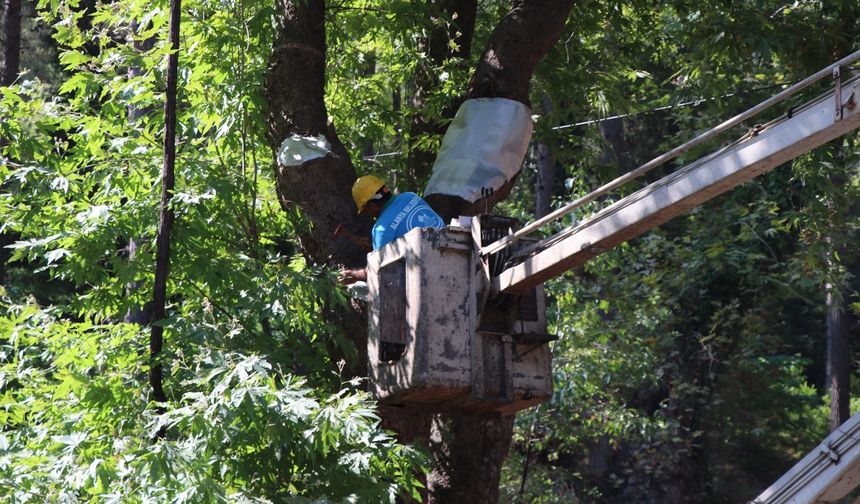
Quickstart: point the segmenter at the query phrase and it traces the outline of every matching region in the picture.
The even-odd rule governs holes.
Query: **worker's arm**
[[[367,273],[366,268],[359,268],[353,269],[345,268],[341,268],[339,272],[338,279],[341,284],[345,285],[349,285],[359,281],[367,281]]]

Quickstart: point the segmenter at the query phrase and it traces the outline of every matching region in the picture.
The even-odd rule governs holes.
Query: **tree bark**
[[[535,217],[540,218],[550,213],[552,201],[553,192],[555,185],[555,158],[550,150],[550,146],[543,142],[536,142],[534,145],[536,161],[535,196]],[[552,102],[548,96],[544,95],[542,99],[543,113],[547,114],[552,112],[553,108]]]
[[[555,186],[555,159],[550,150],[549,146],[543,142],[539,142],[534,146],[536,153],[535,206],[535,217],[540,218],[550,213],[554,186]]]
[[[825,287],[825,293],[827,309],[827,380],[830,391],[831,410],[830,419],[830,430],[833,431],[850,418],[850,351],[847,318],[839,294],[831,283],[827,283]]]
[[[152,303],[148,302],[143,306],[134,306],[129,308],[123,318],[123,322],[137,324],[143,327],[151,322]],[[143,53],[152,49],[156,41],[155,36],[142,41],[136,38],[139,28],[137,20],[133,20],[130,24],[130,30],[135,36],[131,47],[136,51]],[[80,7],[84,9],[85,14],[79,21],[79,26],[82,30],[91,28],[91,16],[95,9],[95,0],[89,0],[81,3]],[[124,250],[126,259],[130,264],[137,260],[137,254],[140,240],[135,238],[129,238]],[[127,106],[127,120],[129,124],[134,124],[148,112],[137,104]],[[132,294],[143,286],[143,280],[136,280],[126,284],[126,297],[131,298]],[[144,72],[138,66],[132,66],[127,69],[127,74],[130,79],[141,76]],[[94,56],[98,54],[98,44],[92,43],[84,46],[89,54]]]
[[[283,140],[294,134],[305,136],[324,135],[333,147],[328,155],[295,166],[275,165],[279,201],[286,211],[298,206],[311,225],[300,234],[302,251],[312,262],[333,265],[337,264],[358,265],[364,261],[364,253],[349,240],[336,240],[332,238],[334,230],[341,223],[355,235],[369,234],[370,220],[356,215],[356,209],[351,197],[351,187],[356,177],[353,166],[332,125],[327,125],[327,113],[324,100],[326,46],[325,39],[325,2],[321,0],[309,0],[305,2],[276,0],[275,38],[270,59],[266,85],[268,136],[273,152],[277,152]]]
[[[562,32],[574,0],[515,0],[512,8],[495,29],[470,83],[468,98],[497,97],[510,98],[528,105],[529,83],[538,63],[554,44]],[[436,420],[438,425],[447,424],[446,443],[435,454],[436,465],[428,481],[432,502],[496,502],[498,498],[498,484],[502,466],[510,446],[514,419],[514,415],[497,420],[489,420],[466,416],[441,417]],[[506,197],[515,181],[515,177],[502,189],[469,207],[462,198],[443,197],[429,203],[440,209],[445,220],[460,214],[475,214],[479,208],[489,208]]]
[[[22,13],[21,8],[21,0],[6,0],[4,8],[3,26],[5,38],[2,72],[0,70],[0,86],[11,86],[18,77],[20,62],[21,28]],[[0,285],[5,285],[7,281],[7,263],[11,255],[11,249],[5,248],[16,240],[16,234],[11,232],[2,232],[0,236]],[[7,139],[0,137],[0,150],[7,144]]]
[[[153,322],[150,338],[150,383],[153,393],[152,400],[158,402],[167,402],[163,386],[162,365],[159,359],[163,348],[163,325],[159,324],[165,319],[166,290],[169,268],[170,234],[174,217],[173,211],[169,206],[174,187],[176,113],[177,80],[181,0],[171,0],[170,7],[169,39],[171,50],[168,60],[166,98],[164,111],[165,123],[163,147],[164,153],[162,172],[162,189],[160,209],[160,219],[156,244],[156,267],[153,297]],[[157,433],[160,439],[165,433],[163,429]]]
[[[144,327],[152,321],[152,303],[148,302],[143,306],[131,306],[123,317],[123,322],[128,323],[133,323]],[[138,242],[133,238],[128,240],[127,245],[124,250],[126,260],[131,263],[137,260]],[[131,298],[132,294],[141,288],[145,284],[142,279],[126,283],[126,297]]]
[[[502,466],[510,448],[515,415],[511,415],[500,419],[485,419],[464,415],[439,415],[434,418],[431,434],[431,447],[433,451],[434,467],[428,478],[429,502],[439,504],[462,502],[467,503],[493,503],[499,500],[499,483]]]
[[[845,231],[842,224],[851,206],[840,197],[846,182],[844,144],[833,145],[835,164],[834,169],[827,177],[832,186],[831,194],[826,197],[830,213],[828,224],[829,229],[824,241],[829,256],[826,262],[828,279],[824,286],[824,292],[826,312],[826,337],[827,341],[826,380],[830,396],[830,430],[833,431],[850,418],[850,348],[848,315],[844,308],[843,297],[849,288],[844,278],[844,266],[842,262],[846,254],[846,248],[842,236]]]
[[[844,231],[839,229],[839,223],[848,217],[851,205],[838,199],[846,182],[848,168],[845,161],[845,142],[851,140],[843,139],[833,146],[838,169],[830,173],[829,179],[834,188],[829,202],[833,210],[831,221],[831,234],[826,240],[832,256],[828,262],[831,278],[838,279],[835,285],[829,282],[825,285],[825,301],[827,312],[827,383],[830,390],[831,407],[830,426],[831,432],[850,418],[850,345],[847,314],[844,308],[843,297],[847,291],[847,282],[841,281],[842,260],[845,256],[845,245],[839,242]],[[828,14],[839,20],[837,26],[831,32],[833,37],[828,48],[831,58],[835,60],[850,52],[851,47],[848,43],[858,31],[855,21],[860,9],[855,2],[822,3],[822,14]],[[848,69],[843,69],[842,76],[843,82],[849,78]]]
[[[292,135],[309,136],[323,135],[331,145],[331,153],[295,166],[285,165],[276,160],[275,171],[279,201],[285,212],[299,208],[308,225],[298,233],[301,251],[310,263],[335,266],[363,267],[366,263],[366,253],[350,241],[332,238],[339,223],[355,235],[366,236],[370,233],[370,219],[357,214],[351,195],[351,187],[356,178],[354,167],[332,124],[328,124],[324,96],[326,51],[325,34],[325,0],[292,1],[288,0],[275,0],[275,35],[267,73],[265,89],[267,108],[268,141],[275,155],[284,140]],[[353,376],[366,376],[367,323],[364,307],[356,303],[351,309],[332,308],[326,315],[329,322],[343,329],[344,334],[353,342],[358,352],[357,358],[350,358],[334,348],[333,361],[345,359],[347,363],[345,374]]]
[[[602,153],[601,160],[604,164],[614,164],[616,169],[613,172],[613,178],[629,171],[627,155],[628,148],[624,133],[624,124],[622,118],[614,118],[600,122],[598,127],[602,137],[607,144]]]
[[[529,83],[541,59],[556,42],[562,32],[573,4],[573,0],[515,0],[511,10],[501,21],[494,30],[488,45],[479,62],[475,73],[469,85],[468,98],[500,97],[516,100],[530,106],[529,95]]]
[[[21,34],[22,4],[21,0],[6,0],[4,12],[4,26],[5,42],[3,54],[4,60],[3,68],[0,77],[3,86],[9,86],[13,84],[17,78],[20,66]]]

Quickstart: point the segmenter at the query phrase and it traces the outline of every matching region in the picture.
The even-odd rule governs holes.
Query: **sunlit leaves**
[[[0,362],[0,417],[7,427],[0,452],[0,494],[20,502],[37,501],[37,496],[88,495],[102,499],[117,495],[180,499],[194,481],[193,501],[260,496],[276,499],[293,494],[322,497],[351,496],[374,500],[399,494],[402,490],[389,476],[421,461],[417,453],[398,446],[377,428],[378,421],[365,394],[356,392],[355,382],[330,397],[308,388],[305,380],[285,375],[259,356],[203,350],[194,354],[195,373],[188,383],[191,388],[163,415],[156,415],[145,406],[145,355],[134,342],[143,341],[139,327],[127,324],[66,323],[33,305],[21,306],[3,304],[8,316],[0,318],[2,358]],[[150,436],[162,426],[168,429],[167,440],[151,446]]]
[[[163,122],[166,1],[97,2],[89,13],[70,0],[41,3],[61,50],[60,63],[68,73],[58,96],[47,97],[38,81],[25,81],[0,93],[5,162],[0,167],[2,232],[15,233],[9,279],[0,294],[0,422],[7,427],[0,441],[0,497],[21,502],[53,500],[214,502],[328,498],[378,502],[416,493],[414,470],[422,460],[415,451],[399,446],[379,428],[372,404],[357,383],[342,383],[329,352],[356,355],[340,333],[320,314],[345,300],[331,274],[296,257],[293,227],[300,217],[283,211],[277,202],[271,170],[272,155],[264,137],[261,86],[271,44],[271,3],[252,0],[228,2],[201,0],[183,2],[178,121],[177,187],[171,204],[177,215],[170,269],[168,318],[162,321],[168,338],[163,358],[169,400],[163,416],[148,406],[147,354],[145,329],[120,320],[145,312],[151,293]],[[167,439],[153,445],[153,433],[166,427]]]

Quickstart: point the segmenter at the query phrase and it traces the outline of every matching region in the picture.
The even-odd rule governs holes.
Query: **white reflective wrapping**
[[[292,134],[283,141],[278,150],[277,157],[278,162],[282,165],[289,166],[298,166],[308,161],[325,156],[331,151],[331,145],[323,135],[313,136],[301,136],[297,134]]]
[[[445,134],[440,151],[434,164],[431,176],[423,195],[438,194],[458,196],[473,203],[482,197],[482,190],[491,189],[496,191],[519,172],[533,131],[531,112],[527,106],[517,101],[501,98],[481,98],[467,100],[462,104]]]

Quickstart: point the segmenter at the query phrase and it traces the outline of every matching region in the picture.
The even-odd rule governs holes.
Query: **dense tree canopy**
[[[180,43],[175,211],[166,319],[150,321],[158,214],[166,74],[168,0],[42,0],[24,5],[18,78],[0,92],[0,240],[9,254],[0,256],[0,499],[15,501],[391,501],[400,498],[432,499],[441,460],[435,444],[474,432],[463,418],[437,422],[437,437],[395,437],[386,414],[363,390],[363,312],[336,282],[336,266],[361,261],[361,252],[330,238],[332,224],[346,219],[357,233],[369,224],[354,217],[347,188],[356,174],[379,173],[401,190],[421,190],[446,126],[464,97],[493,95],[504,80],[483,69],[487,49],[510,33],[511,2],[349,0],[337,3],[254,0],[183,0]],[[848,335],[856,333],[857,201],[859,156],[855,133],[794,161],[548,283],[556,391],[551,401],[517,415],[510,440],[510,423],[479,424],[499,434],[476,457],[510,449],[499,477],[488,478],[503,502],[737,502],[752,499],[828,432],[827,319],[836,309],[846,317]],[[533,144],[508,197],[494,211],[531,221],[538,192],[548,189],[552,207],[568,202],[856,49],[858,6],[849,1],[593,1],[573,2],[569,15],[556,15],[558,34],[542,28],[546,57],[510,63],[532,78],[511,85],[536,116]],[[291,132],[337,138],[333,171],[286,175],[276,160],[276,145]],[[164,403],[153,404],[148,381],[148,323],[164,326]],[[660,176],[754,126],[746,124],[649,175]],[[641,186],[636,182],[566,219],[578,219]],[[554,12],[562,2],[516,1],[513,6]],[[788,105],[797,104],[830,86],[826,81]],[[448,486],[467,485],[476,474],[459,474]]]

